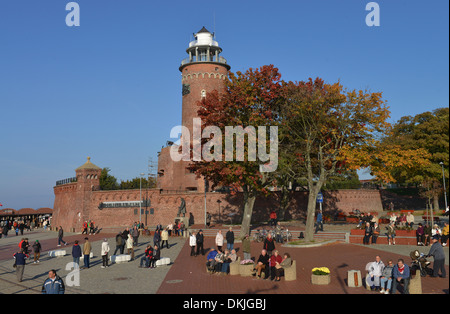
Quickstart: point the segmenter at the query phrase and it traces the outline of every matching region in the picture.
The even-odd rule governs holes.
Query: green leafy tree
[[[100,183],[100,189],[103,190],[115,190],[119,188],[119,184],[117,183],[117,179],[113,176],[109,174],[110,170],[111,169],[106,167],[102,169],[101,174],[99,179]]]
[[[445,178],[448,178],[449,172],[449,107],[445,108],[440,108],[422,113],[415,116],[407,116],[403,117],[394,125],[390,134],[383,139],[382,145],[387,146],[395,146],[400,147],[402,151],[408,150],[417,151],[416,155],[424,151],[423,157],[426,161],[420,166],[415,167],[411,169],[405,169],[401,167],[393,167],[390,172],[391,175],[396,182],[416,185],[422,187],[423,195],[433,199],[434,209],[439,209],[439,196],[443,193],[442,170],[440,162],[444,163]]]

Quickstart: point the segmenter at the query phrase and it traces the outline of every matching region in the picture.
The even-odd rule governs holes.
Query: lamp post
[[[438,164],[440,164],[442,168],[443,180],[444,195],[445,205],[445,210],[446,210],[448,205],[447,202],[447,197],[446,190],[445,179],[444,164],[442,161]]]
[[[140,203],[139,220],[139,228],[141,228],[141,222],[142,206],[142,176],[146,175],[144,174],[146,173],[140,173],[140,198],[139,203]]]

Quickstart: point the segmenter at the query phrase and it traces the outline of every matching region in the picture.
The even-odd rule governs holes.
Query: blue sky
[[[80,27],[69,27],[65,24],[67,0],[0,0],[0,201],[4,208],[53,207],[55,181],[76,175],[74,169],[84,163],[88,155],[97,166],[111,168],[111,173],[120,180],[131,179],[146,171],[149,156],[157,161],[157,153],[169,138],[171,128],[181,123],[181,78],[178,68],[194,32],[204,27],[214,32],[232,71],[244,71],[250,67],[275,64],[285,80],[304,80],[321,76],[327,82],[339,81],[348,88],[381,91],[391,108],[391,123],[406,115],[413,115],[449,105],[449,35],[448,0],[416,1],[376,1],[380,7],[380,27],[368,27],[365,23],[367,0],[270,1],[264,0],[222,1],[78,0],[80,8]]]

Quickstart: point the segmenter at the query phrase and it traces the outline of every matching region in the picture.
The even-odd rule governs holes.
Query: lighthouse
[[[194,34],[194,40],[190,42],[186,52],[188,56],[182,60],[179,69],[181,73],[181,86],[182,110],[181,125],[187,128],[192,136],[193,124],[193,119],[198,117],[198,104],[206,95],[214,90],[221,91],[225,88],[225,83],[230,67],[227,63],[227,60],[221,55],[222,50],[215,38],[214,34],[204,27]],[[198,177],[188,169],[190,161],[172,161],[170,154],[170,145],[162,148],[158,158],[158,172],[157,185],[160,190],[168,190],[200,192],[204,191],[204,181]]]

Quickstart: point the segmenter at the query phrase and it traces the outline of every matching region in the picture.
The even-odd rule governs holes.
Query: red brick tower
[[[222,90],[230,67],[227,63],[226,59],[220,56],[222,50],[214,39],[214,34],[203,27],[200,31],[194,34],[195,40],[190,42],[186,51],[190,57],[183,60],[179,69],[182,75],[182,125],[189,129],[192,139],[193,119],[197,117],[198,103],[208,93],[214,90]],[[170,156],[170,147],[166,147],[161,150],[158,162],[158,188],[166,190],[199,191],[203,191],[204,187],[204,182],[188,170],[189,162],[185,161],[174,162]]]

